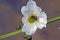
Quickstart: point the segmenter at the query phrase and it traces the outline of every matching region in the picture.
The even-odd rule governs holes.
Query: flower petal
[[[37,26],[39,29],[43,29],[41,28],[46,27],[46,24],[42,23],[37,23],[36,27]]]
[[[39,6],[36,6],[36,10],[39,14],[42,10]]]
[[[30,35],[34,34],[37,28],[36,26],[31,26],[27,29],[26,34]]]
[[[37,6],[35,1],[31,0],[29,0],[26,6],[23,6],[21,9],[21,11],[24,16],[28,16],[32,14],[34,12],[35,12],[39,15],[40,15],[40,11],[42,11],[42,9],[38,6]]]
[[[22,14],[25,16],[31,15],[35,9],[36,4],[35,1],[29,0],[26,6],[23,6],[21,9]]]
[[[27,3],[27,8],[28,6],[29,10],[34,10],[36,6],[36,2],[32,0],[29,0]]]
[[[23,25],[22,30],[22,32],[25,32],[26,28],[25,25]]]
[[[45,12],[41,12],[43,18],[46,19],[47,17],[46,13]]]
[[[26,17],[22,17],[22,23],[25,23],[23,24],[27,23],[28,23],[28,22]]]
[[[39,18],[39,22],[41,23],[45,23],[46,25],[47,21],[48,20],[41,18]]]
[[[29,14],[29,12],[26,6],[23,6],[21,9],[21,11],[24,16],[28,16]]]
[[[38,19],[40,23],[48,24],[47,23],[47,16],[45,12],[41,12],[41,16],[42,14],[41,18]]]
[[[26,34],[29,35],[30,35],[34,34],[37,28],[36,25],[34,25],[26,24],[23,28],[22,26],[22,30],[25,31]]]
[[[39,13],[43,10],[38,6],[37,6],[35,1],[31,0],[29,0],[29,2],[27,4],[27,8],[33,13],[34,12],[38,14],[39,15],[41,14]]]

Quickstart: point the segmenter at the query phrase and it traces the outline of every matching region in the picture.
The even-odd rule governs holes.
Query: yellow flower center
[[[37,15],[36,14],[32,14],[32,15],[28,17],[28,21],[30,24],[35,23],[35,22],[37,19]]]

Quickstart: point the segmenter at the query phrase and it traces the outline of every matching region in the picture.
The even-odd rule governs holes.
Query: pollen
[[[36,20],[37,22],[37,18],[36,14],[32,14],[29,18],[28,16],[28,22],[32,24],[33,22],[34,24]]]

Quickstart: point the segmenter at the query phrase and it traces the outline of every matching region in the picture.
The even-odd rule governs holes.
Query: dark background
[[[0,35],[9,33],[10,32],[16,31],[17,29],[16,30],[16,25],[19,25],[19,20],[20,20],[22,16],[21,11],[21,7],[25,5],[26,5],[26,4],[28,0],[0,0]],[[34,35],[32,35],[32,40],[60,40],[60,28],[59,30],[60,24],[60,20],[49,24],[48,24],[46,28],[42,29],[43,30],[38,29]],[[42,8],[43,11],[46,12],[46,13],[48,17],[48,19],[54,18],[55,17],[60,16],[60,0],[33,0],[36,1],[37,5]],[[19,34],[15,36],[9,37],[10,38],[0,39],[3,40],[27,40],[23,38],[24,33],[20,33],[22,34]]]

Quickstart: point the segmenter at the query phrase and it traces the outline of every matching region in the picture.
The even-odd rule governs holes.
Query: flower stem
[[[2,35],[0,35],[0,39],[6,38],[9,37],[22,33],[22,30],[19,30],[17,31],[6,34]],[[58,20],[60,20],[60,16],[57,17],[50,20],[48,20],[48,24]]]
[[[22,33],[22,30],[19,30],[17,31],[6,34],[2,35],[0,35],[0,39],[6,38],[9,37]]]
[[[60,16],[58,16],[58,17],[50,19],[50,21],[49,19],[47,24],[60,20]]]

